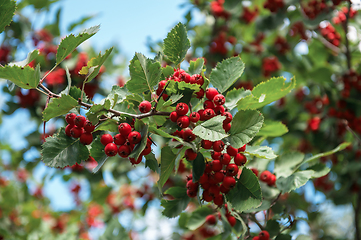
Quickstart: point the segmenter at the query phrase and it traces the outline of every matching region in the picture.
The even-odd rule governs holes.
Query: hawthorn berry
[[[87,119],[84,125],[84,130],[89,133],[93,132],[95,128],[95,126],[88,120]]]
[[[188,197],[193,198],[197,196],[197,191],[191,190],[188,189],[187,192]]]
[[[231,156],[227,153],[221,153],[219,159],[221,161],[222,165],[226,166],[229,165],[229,164],[231,160]]]
[[[197,92],[196,93],[196,97],[199,99],[203,98],[203,97],[205,93],[205,92],[202,88]]]
[[[268,231],[264,230],[260,232],[258,236],[259,236],[259,240],[269,240],[270,235],[269,235]]]
[[[136,144],[140,142],[141,140],[141,134],[139,132],[135,131],[132,131],[134,132],[129,133],[128,138],[129,143],[132,144]]]
[[[211,154],[212,159],[215,160],[220,160],[221,152],[212,151]]]
[[[228,124],[223,123],[223,129],[224,129],[226,133],[230,131],[231,127],[231,123],[226,123]]]
[[[189,126],[190,122],[189,117],[187,116],[182,116],[178,118],[177,121],[177,125],[182,128],[187,128]]]
[[[215,113],[213,109],[205,109],[202,114],[201,116],[201,120],[202,120],[202,116],[204,120],[208,120],[214,117],[215,115]]]
[[[70,130],[70,133],[73,138],[79,138],[83,132],[83,128],[77,126],[73,126]]]
[[[219,94],[217,90],[218,89],[212,88],[208,88],[206,91],[206,98],[212,101],[213,101],[214,97],[218,94]]]
[[[191,129],[185,129],[183,132],[183,139],[188,142],[191,142],[195,140],[196,138],[196,136]]]
[[[118,130],[120,134],[126,137],[129,135],[132,130],[131,126],[127,123],[122,123],[118,126]]]
[[[131,152],[131,148],[130,147],[126,145],[123,145],[119,147],[118,150],[118,154],[123,158],[125,158],[129,156]]]
[[[100,140],[103,145],[105,146],[110,143],[113,143],[113,139],[114,140],[112,136],[109,134],[104,134],[102,135]]]
[[[219,193],[218,195],[213,198],[213,202],[218,206],[222,206],[224,202],[223,195],[224,194]]]
[[[190,121],[194,123],[198,122],[200,120],[200,116],[198,112],[192,112],[189,117]]]
[[[222,182],[225,176],[224,175],[222,172],[216,172],[211,176],[213,176],[213,180],[214,179],[216,183],[218,183]]]
[[[143,151],[142,150],[141,155],[145,156],[149,154],[150,154],[152,149],[151,150],[151,145],[149,144],[147,144]]]
[[[235,148],[230,145],[227,147],[227,152],[229,155],[234,157],[235,156],[238,154],[238,149]]]
[[[269,179],[272,174],[270,171],[266,170],[262,172],[259,177],[261,181],[266,182],[268,182]]]
[[[226,175],[229,176],[236,176],[238,173],[239,169],[237,165],[235,164],[229,164],[226,169]]]
[[[210,194],[208,190],[204,190],[202,194],[202,199],[207,202],[211,202],[213,200],[213,196]]]
[[[211,149],[213,145],[213,141],[212,143],[211,141],[202,139],[201,144],[201,146],[205,149]]]
[[[138,108],[141,113],[146,113],[150,112],[151,108],[152,107],[150,102],[148,101],[142,101],[139,105],[139,107]]]
[[[197,84],[201,86],[204,84],[204,80],[203,76],[202,76],[199,74],[195,74],[191,76],[190,81],[191,84]]]
[[[118,146],[117,148],[116,144],[112,143],[108,143],[105,147],[104,151],[106,155],[111,157],[116,155],[118,151]]]
[[[171,112],[170,116],[170,120],[173,122],[177,122],[178,117],[178,113],[177,115],[176,111],[172,111],[174,112]]]
[[[247,161],[247,159],[245,155],[241,153],[238,153],[234,158],[234,160],[235,164],[239,166],[243,166]]]
[[[185,152],[185,156],[188,161],[192,161],[196,159],[197,155],[197,152],[195,152],[191,149],[187,149]]]
[[[244,145],[240,148],[239,147],[238,152],[245,152],[246,148],[246,144]]]
[[[126,142],[127,138],[120,134],[116,134],[115,136],[114,134],[113,140],[116,145],[124,145]]]
[[[80,115],[76,117],[75,116],[74,123],[75,125],[82,128],[83,127],[84,127],[86,120],[86,118],[84,116]]]
[[[236,185],[236,181],[235,178],[234,178],[231,176],[225,176],[223,180],[223,185],[226,189],[230,189],[234,187]]]
[[[71,125],[75,125],[74,120],[76,118],[76,114],[74,113],[70,113],[66,115],[65,119],[67,123]]]
[[[214,103],[210,100],[206,100],[203,104],[204,109],[214,109],[215,107]]]
[[[216,106],[214,109],[215,114],[218,115],[223,115],[225,112],[225,108],[222,106]]]
[[[227,220],[232,227],[234,227],[236,223],[236,218],[230,215],[228,217],[227,215]]]
[[[68,137],[72,137],[72,135],[70,131],[74,126],[75,125],[68,124],[65,128],[65,132]]]
[[[218,141],[213,142],[213,147],[214,151],[218,152],[222,152],[224,149],[225,145],[223,141],[222,140],[218,140]]]
[[[188,105],[185,103],[178,103],[176,107],[176,112],[178,116],[182,116],[186,115],[189,109]]]
[[[158,88],[156,92],[157,95],[159,96],[163,90],[167,83],[167,81],[165,80],[163,80],[158,83]]]
[[[208,215],[206,218],[206,222],[210,225],[215,225],[216,223],[216,217],[213,215]]]
[[[203,184],[208,182],[208,178],[209,178],[207,174],[205,173],[200,177],[198,182],[201,184]]]
[[[218,94],[214,96],[213,100],[214,104],[218,106],[223,105],[224,105],[225,101],[226,101],[225,97],[221,94]]]
[[[221,171],[223,166],[220,160],[213,160],[211,163],[212,169],[214,172],[218,172]]]
[[[232,114],[228,112],[224,112],[223,116],[226,116],[226,118],[223,122],[223,124],[227,124],[231,122],[233,118]]]
[[[134,158],[129,158],[129,159],[133,166],[134,165],[138,164],[142,161],[142,157],[144,156],[140,155],[137,159],[137,160]]]
[[[88,145],[93,141],[93,137],[92,133],[84,132],[81,135],[79,141],[81,141],[79,142],[85,145]]]

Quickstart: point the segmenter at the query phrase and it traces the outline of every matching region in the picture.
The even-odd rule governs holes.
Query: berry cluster
[[[241,16],[240,15],[240,19],[246,22],[246,23],[250,23],[253,22],[258,15],[259,14],[259,10],[258,7],[254,7],[256,8],[252,11],[248,7],[244,7],[243,10],[243,12]]]
[[[16,95],[19,99],[19,105],[23,108],[29,108],[34,106],[36,102],[38,102],[40,98],[40,95],[38,91],[34,89],[31,89],[26,92],[28,93],[24,93],[20,90],[22,89],[17,89],[16,94]]]
[[[233,216],[231,214],[228,209],[226,203],[225,205],[225,209],[226,213],[225,215],[227,219],[227,220],[232,227],[234,227],[236,223],[236,218]],[[206,217],[206,223],[210,225],[216,225],[217,221],[217,217],[213,214],[211,214]],[[221,219],[221,215],[222,214],[218,213],[218,219]]]
[[[260,232],[258,236],[253,237],[252,240],[268,240],[270,239],[270,235],[269,235],[268,231],[264,230]]]
[[[346,7],[342,7],[341,11],[338,11],[337,17],[336,15],[333,19],[332,18],[334,24],[338,24],[345,23],[346,21],[347,16],[348,12],[348,8]],[[353,18],[357,13],[357,10],[355,10],[352,8],[350,8],[349,18]]]
[[[263,76],[268,77],[270,77],[271,73],[277,71],[281,69],[281,63],[279,62],[277,57],[273,56],[269,57],[267,57],[263,59],[262,64]]]
[[[109,134],[103,134],[100,139],[101,143],[105,146],[104,151],[106,155],[111,157],[119,154],[123,158],[127,158],[132,152],[136,144],[140,143],[142,138],[141,134],[137,131],[133,131],[131,125],[127,123],[121,123],[118,127],[119,133],[113,136]],[[145,149],[141,153],[137,160],[129,157],[129,159],[132,164],[139,164],[141,161],[143,156],[148,155],[151,151],[151,146],[152,142],[148,137],[147,142]]]
[[[289,35],[292,37],[294,37],[299,34],[302,40],[308,40],[309,37],[307,36],[306,31],[305,24],[304,26],[303,22],[299,21],[299,22],[294,23],[290,29]]]
[[[290,47],[287,41],[288,40],[280,36],[277,36],[277,37],[274,43],[275,48],[279,53],[283,55],[290,50]]]
[[[310,19],[314,19],[320,14],[323,12],[328,12],[329,10],[325,0],[317,1],[319,0],[310,0],[306,5],[302,6],[303,11],[306,16]]]
[[[71,113],[67,114],[65,119],[68,124],[65,128],[65,132],[67,136],[75,138],[79,138],[79,140],[82,144],[87,145],[91,144],[92,140],[93,142],[93,137],[92,132],[94,131],[95,127],[92,123],[83,116],[81,115],[78,116],[74,113]]]
[[[263,7],[268,9],[273,13],[275,13],[280,9],[284,7],[284,3],[283,0],[268,0],[264,3]]]
[[[213,15],[213,16],[218,17],[222,17],[226,19],[228,19],[230,17],[230,13],[226,12],[223,6],[224,2],[224,0],[213,0],[210,5],[211,11]]]
[[[259,179],[263,182],[267,183],[269,187],[270,186],[274,186],[276,181],[276,176],[269,171],[267,170],[264,171],[260,174]]]
[[[228,44],[226,44],[227,42],[233,45],[234,45],[237,43],[237,39],[233,36],[228,36],[227,38],[227,33],[222,31],[218,35],[214,37],[210,45],[209,52],[213,54],[220,54],[224,56],[227,54],[228,50],[226,46]]]
[[[341,36],[336,30],[330,23],[326,23],[325,26],[320,26],[319,28],[321,32],[321,35],[331,43],[336,46],[339,46],[341,38]]]

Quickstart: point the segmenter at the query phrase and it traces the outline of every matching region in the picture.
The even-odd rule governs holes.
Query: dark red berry
[[[187,193],[188,197],[193,198],[197,196],[197,191],[189,190],[187,190]]]
[[[214,172],[218,172],[221,171],[223,166],[220,160],[214,160],[211,162],[212,168],[212,169]]]
[[[126,137],[120,134],[116,134],[113,138],[115,144],[118,145],[124,145],[127,139]]]
[[[89,133],[93,132],[95,128],[95,126],[88,120],[87,119],[84,125],[84,130]]]
[[[270,235],[269,235],[268,231],[264,230],[260,232],[259,235],[259,240],[269,240]]]
[[[245,152],[246,148],[246,144],[244,145],[240,148],[239,147],[238,152]]]
[[[222,164],[223,165],[227,166],[227,164],[228,166],[231,160],[231,156],[227,153],[222,153],[219,158]]]
[[[205,91],[201,88],[197,93],[196,91],[196,98],[200,99],[204,97],[204,95]]]
[[[225,110],[223,106],[216,106],[214,109],[215,114],[218,115],[223,115],[225,112]]]
[[[227,219],[229,223],[232,227],[234,227],[236,223],[236,218],[230,215],[226,217],[228,218]]]
[[[71,125],[75,125],[74,121],[76,117],[76,114],[74,113],[70,113],[66,115],[65,119],[67,123]]]
[[[215,225],[216,223],[216,217],[213,215],[208,215],[206,218],[206,220],[207,224],[211,225]]]
[[[74,120],[74,124],[79,127],[84,127],[86,120],[86,118],[84,116],[81,115],[77,116]]]
[[[235,164],[229,164],[226,169],[226,175],[229,176],[236,176],[238,173],[239,169],[237,165]]]
[[[129,135],[132,130],[131,126],[127,123],[121,123],[118,127],[118,129],[119,133],[126,137]]]
[[[224,96],[222,94],[218,94],[214,96],[213,101],[215,105],[219,106],[224,104],[226,100]]]
[[[218,152],[222,152],[224,149],[225,145],[222,140],[218,140],[218,141],[213,142],[213,147],[214,151]]]
[[[215,107],[214,103],[210,100],[206,100],[203,104],[203,108],[206,109],[214,109]]]
[[[214,203],[218,206],[222,206],[224,202],[223,195],[224,194],[219,193],[219,195],[215,196],[213,200]]]
[[[149,144],[147,144],[145,148],[141,153],[141,155],[145,156],[149,154],[150,154],[152,149],[151,150],[151,145]]]
[[[231,156],[236,156],[238,153],[238,149],[234,148],[230,145],[227,147],[227,153]]]
[[[220,160],[221,153],[220,152],[212,151],[211,154],[212,159],[215,160]]]
[[[203,117],[204,120],[208,120],[214,117],[215,115],[215,113],[213,109],[205,109],[202,114],[201,119],[202,121],[202,115]]]
[[[191,149],[187,149],[185,152],[185,156],[188,161],[194,161],[192,160],[196,159],[197,155],[197,152],[195,152]]]
[[[247,159],[245,155],[241,153],[238,153],[234,158],[234,160],[235,164],[239,166],[243,166],[247,161]]]
[[[197,84],[201,86],[204,84],[204,78],[199,74],[195,74],[191,76],[190,83],[193,84]]]
[[[117,148],[116,144],[112,143],[108,143],[105,147],[104,151],[106,155],[112,157],[110,156],[114,156],[116,155],[118,151],[118,146]]]
[[[65,132],[68,137],[72,137],[70,130],[74,127],[74,125],[68,124],[65,128]]]
[[[204,190],[202,194],[202,199],[207,202],[211,202],[213,200],[213,196],[210,194],[208,190]]]
[[[214,97],[218,94],[219,94],[217,90],[214,88],[208,88],[206,91],[206,98],[212,101],[213,101]]]
[[[176,112],[178,116],[183,116],[187,114],[189,109],[188,105],[185,103],[178,103],[176,107]]]
[[[141,134],[139,132],[135,131],[131,132],[128,136],[128,140],[130,144],[136,144],[140,142],[141,140]]]
[[[100,140],[103,145],[105,146],[110,143],[113,143],[113,137],[109,134],[104,134],[102,135]]]
[[[272,176],[272,173],[267,170],[266,170],[262,172],[259,177],[261,181],[266,182],[268,182],[270,177],[271,174]]]
[[[213,147],[213,142],[212,142],[208,140],[204,140],[204,138],[201,142],[201,146],[205,149],[211,149],[212,145]]]
[[[231,113],[227,112],[226,112],[222,115],[227,117],[226,118],[223,122],[225,124],[230,123],[232,121],[233,117]]]
[[[231,128],[231,123],[226,123],[228,124],[223,123],[223,128],[227,134],[229,132]]]
[[[177,125],[182,128],[187,128],[189,126],[190,122],[189,117],[187,116],[182,116],[178,118],[177,121]]]
[[[79,140],[81,141],[79,142],[85,145],[89,145],[93,140],[93,136],[92,133],[84,132],[81,135]]]
[[[230,176],[226,176],[225,178],[224,176],[223,182],[223,186],[228,189],[229,189],[233,188],[236,184],[236,179],[235,181],[234,177]]]
[[[150,112],[151,108],[152,107],[150,102],[148,101],[142,101],[139,105],[139,107],[138,108],[141,113],[146,113]]]
[[[130,147],[126,145],[123,145],[119,147],[118,150],[118,154],[123,158],[125,158],[129,156],[131,152],[131,148]]]
[[[190,121],[195,123],[199,121],[200,120],[200,116],[198,112],[192,112],[189,117]]]
[[[73,138],[79,138],[83,132],[84,131],[83,128],[77,126],[73,126],[70,130],[70,133]]]
[[[196,139],[196,135],[193,133],[191,129],[185,129],[183,132],[183,139],[188,142],[194,141]]]

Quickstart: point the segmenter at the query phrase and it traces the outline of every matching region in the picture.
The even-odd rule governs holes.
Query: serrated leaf
[[[192,162],[192,170],[193,182],[197,182],[202,175],[203,175],[206,165],[205,160],[203,156],[199,151],[197,154],[196,160],[195,158]]]
[[[89,82],[96,77],[99,73],[101,67],[112,51],[113,50],[113,46],[112,48],[106,50],[104,54],[102,56],[101,53],[96,57],[93,58],[88,61],[87,66],[82,67],[82,68],[79,72],[79,74],[83,75],[87,75],[86,82],[86,83]],[[93,69],[90,73],[90,69],[93,68]]]
[[[212,118],[202,123],[194,128],[193,131],[194,134],[202,139],[212,141],[217,141],[222,139],[228,136],[225,132],[223,128],[223,122],[225,118],[225,116],[220,116],[220,115]]]
[[[58,47],[56,55],[56,63],[57,65],[61,62],[71,53],[82,43],[91,37],[99,31],[100,25],[97,25],[86,29],[75,37],[72,33],[63,39]]]
[[[162,74],[163,74],[165,78],[167,78],[173,75],[174,73],[174,68],[171,66],[167,65],[167,66],[162,68]]]
[[[277,177],[287,177],[293,173],[295,169],[296,166],[300,164],[303,160],[304,158],[304,154],[300,152],[289,152],[291,153],[286,153],[281,155],[280,157],[276,159],[274,169],[274,175],[275,173]]]
[[[161,189],[165,183],[168,179],[172,172],[174,168],[177,155],[173,153],[171,148],[168,146],[166,146],[161,149],[161,162],[160,160],[161,168],[160,177],[158,181],[158,187]]]
[[[108,119],[106,120],[99,125],[96,129],[96,131],[102,131],[117,132],[118,130],[118,121],[117,121],[113,119]]]
[[[106,99],[107,100],[103,103],[105,104],[94,104],[89,110],[86,114],[87,117],[89,121],[91,121],[93,125],[97,124],[98,123],[101,116],[107,114],[107,113],[110,108],[110,100]]]
[[[161,205],[165,208],[162,213],[164,215],[170,218],[172,218],[178,216],[187,206],[190,200],[190,199],[187,195],[187,189],[183,187],[173,187],[168,189],[165,193],[173,196],[175,200],[168,200],[162,199],[161,201]]]
[[[194,211],[191,214],[187,222],[186,226],[189,230],[193,230],[192,231],[197,229],[202,225],[205,223],[206,219],[207,216],[213,213],[213,211],[210,207],[206,206],[201,206],[203,207],[198,208]]]
[[[18,86],[25,89],[33,89],[37,87],[39,83],[40,79],[40,69],[39,65],[34,69],[28,66],[23,67],[15,66],[9,66],[7,65],[3,67],[0,67],[0,78],[6,79],[12,82]]]
[[[139,108],[132,103],[126,100],[124,100],[120,103],[116,104],[113,108],[115,110],[125,113],[125,115],[130,114],[130,115],[139,113],[137,112]]]
[[[140,124],[138,132],[139,131],[141,134],[141,138],[142,136],[141,142],[137,144],[136,145],[133,150],[129,156],[130,157],[135,159],[139,159],[138,158],[143,150],[144,150],[147,144],[148,132],[148,124],[144,124],[141,120],[137,120],[138,124]]]
[[[148,167],[155,172],[159,174],[159,164],[156,158],[155,157],[154,153],[151,152],[151,153],[145,156],[146,160],[145,163],[145,167]]]
[[[95,138],[91,144],[90,155],[91,156],[98,162],[98,165],[93,169],[92,173],[97,173],[104,164],[108,158],[104,151],[105,146],[102,144],[100,140],[101,136],[99,136]]]
[[[16,65],[15,66],[23,67],[30,63],[32,61],[37,57],[39,56],[39,51],[37,50],[33,50],[32,52],[28,53],[27,58],[21,61],[17,62],[12,62],[7,65],[12,66]]]
[[[247,145],[246,148],[245,152],[250,155],[255,156],[259,158],[268,159],[273,159],[277,157],[277,156],[270,147],[266,146],[251,146]]]
[[[283,135],[288,132],[288,128],[281,122],[266,120],[263,125],[259,132],[258,132],[256,136],[261,136],[274,137],[278,137]]]
[[[237,181],[236,185],[227,195],[227,200],[231,203],[232,207],[241,212],[246,210],[260,206],[262,202],[262,195],[261,190],[258,179],[252,171],[247,168],[243,168],[240,178]]]
[[[204,63],[204,59],[203,58],[199,58],[195,61],[190,61],[190,65],[188,69],[188,72],[191,76],[195,74],[201,74],[203,67]]]
[[[160,105],[161,104],[158,104],[159,108],[159,110],[163,110],[175,103],[179,101],[183,96],[183,94],[174,94],[172,95],[171,95],[167,101]]]
[[[265,82],[259,84],[252,90],[252,94],[240,100],[237,104],[238,110],[251,109],[257,109],[275,101],[285,96],[295,87],[296,83],[295,78],[293,78],[287,83],[285,78],[281,77],[277,78],[272,78]]]
[[[129,70],[131,78],[126,84],[128,90],[133,93],[141,93],[147,91],[152,91],[154,86],[158,84],[159,80],[162,70],[160,63],[155,61],[151,59],[146,58],[142,53],[136,53],[134,57],[131,61],[129,66]]]
[[[73,86],[71,88],[70,86],[69,95],[72,97],[77,100],[80,98],[81,98],[81,94],[82,92],[80,88]],[[83,94],[83,99],[82,97],[83,102],[89,102],[89,100],[86,94],[85,93],[84,91]]]
[[[245,90],[242,88],[240,89],[233,89],[227,92],[226,97],[225,95],[226,101],[223,107],[225,107],[230,111],[237,107],[237,103],[240,99],[244,98],[249,95],[251,95],[251,91],[249,90]]]
[[[6,26],[10,25],[11,21],[16,9],[16,2],[13,0],[2,0],[0,3],[0,33],[3,32]]]
[[[43,112],[43,121],[48,121],[53,118],[59,116],[66,114],[73,108],[77,106],[78,102],[73,98],[69,95],[62,94],[60,98],[55,98],[49,103],[47,107]]]
[[[210,83],[216,88],[217,88],[220,93],[223,93],[239,79],[243,73],[245,66],[243,62],[240,57],[236,56],[237,57],[233,57],[226,59],[219,63],[217,65],[214,69],[212,69],[209,79],[210,79]]]
[[[229,132],[230,136],[227,139],[231,145],[235,148],[239,148],[251,141],[256,134],[257,134],[259,130],[262,126],[264,119],[260,112],[253,110],[248,110],[244,111],[238,111],[236,115],[232,118],[232,124],[231,128]]]
[[[197,84],[192,84],[184,82],[179,82],[171,80],[168,80],[169,84],[166,90],[166,93],[169,95],[180,93],[182,93],[184,92],[184,94],[186,97],[188,92],[185,92],[184,91],[196,92],[200,90],[200,86]]]
[[[59,133],[49,137],[45,141],[42,146],[42,159],[46,166],[53,167],[58,167],[63,168],[67,166],[73,166],[76,162],[80,164],[82,160],[86,160],[89,156],[89,152],[87,148],[79,142],[79,139],[74,139],[66,135],[63,127]]]
[[[188,37],[187,39],[187,34],[186,27],[182,23],[178,23],[175,27],[173,27],[164,40],[164,45],[163,43],[164,49],[164,53],[168,58],[171,61],[176,65],[180,64],[183,60],[187,52],[187,51],[190,47],[190,43]]]

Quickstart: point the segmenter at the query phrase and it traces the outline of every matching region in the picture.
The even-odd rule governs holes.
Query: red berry
[[[214,151],[218,152],[222,152],[224,149],[225,145],[222,140],[218,140],[218,141],[213,142],[213,147]]]
[[[226,169],[226,175],[229,176],[236,176],[238,173],[239,169],[237,165],[235,164],[229,164]]]
[[[221,193],[227,194],[230,190],[231,189],[227,189],[226,186],[225,188],[223,182],[220,186],[220,192],[223,192]]]
[[[230,215],[226,217],[228,218],[227,219],[229,223],[232,227],[234,227],[236,223],[236,218]]]
[[[230,145],[227,147],[227,153],[231,156],[236,156],[238,153],[238,149],[234,148]]]
[[[269,176],[269,178],[267,182],[268,186],[273,186],[275,184],[276,180],[276,176],[272,174]]]
[[[214,179],[217,184],[223,181],[224,177],[225,177],[223,173],[221,172],[215,172],[212,176],[213,180]]]
[[[178,103],[176,107],[176,112],[178,116],[183,116],[187,114],[189,109],[188,105],[185,103]]]
[[[202,199],[207,202],[211,202],[213,200],[213,196],[210,194],[208,190],[204,190],[202,195]]]
[[[226,176],[225,178],[224,176],[223,182],[223,186],[228,189],[230,189],[234,187],[235,187],[236,183],[236,180],[231,176]]]
[[[195,123],[199,121],[200,120],[200,116],[198,112],[192,112],[189,117],[190,121]]]
[[[218,115],[223,115],[225,112],[225,110],[223,106],[216,106],[214,109],[215,114]]]
[[[113,138],[115,144],[118,145],[124,145],[127,139],[127,138],[120,134],[116,134]]]
[[[177,125],[182,128],[187,128],[189,126],[190,122],[189,117],[187,116],[182,116],[178,118],[177,121]]]
[[[250,168],[251,171],[258,177],[259,172],[258,171],[256,168]]]
[[[130,162],[134,165],[138,164],[142,161],[142,157],[144,156],[140,155],[136,161],[135,158],[129,158]]]
[[[222,94],[218,94],[214,96],[213,101],[215,105],[219,106],[224,104],[226,100],[224,96]]]
[[[65,119],[67,123],[71,125],[75,125],[74,120],[76,118],[76,114],[74,113],[70,113],[66,115]]]
[[[86,120],[86,118],[84,116],[81,115],[77,116],[74,120],[74,124],[79,127],[84,127]]]
[[[95,128],[95,126],[88,120],[87,119],[84,125],[84,130],[89,133],[93,132]]]
[[[83,132],[83,128],[77,126],[73,126],[70,130],[70,133],[73,138],[79,138]]]
[[[123,145],[119,147],[118,150],[118,154],[123,158],[125,158],[129,156],[131,152],[131,148],[130,147],[126,145]]]
[[[188,197],[193,198],[197,196],[197,191],[189,190],[187,190],[187,193]]]
[[[185,152],[185,156],[188,161],[194,161],[192,160],[196,159],[197,155],[197,152],[195,152],[191,149],[187,149]]]
[[[196,93],[196,98],[200,99],[203,98],[205,92],[202,88],[197,92]]]
[[[203,117],[204,120],[208,120],[214,117],[215,115],[215,113],[213,109],[205,109],[202,114],[201,117],[201,121],[202,119],[202,115]]]
[[[118,146],[117,148],[116,144],[112,143],[108,143],[105,147],[104,151],[106,155],[112,157],[110,156],[114,156],[116,155],[118,151]]]
[[[143,101],[139,104],[139,108],[138,106],[140,112],[142,113],[146,113],[150,112],[151,108],[152,107],[150,102],[148,101]]]
[[[149,144],[147,144],[145,148],[141,153],[141,155],[145,156],[149,154],[150,154],[152,149],[151,150],[151,145]]]
[[[109,134],[104,134],[102,135],[100,140],[103,145],[105,146],[110,143],[113,143],[113,137]]]
[[[201,146],[205,149],[209,149],[213,146],[213,142],[212,142],[208,140],[204,140],[204,138],[201,142]]]
[[[220,160],[221,153],[219,152],[212,151],[211,154],[212,159],[215,160]]]
[[[88,145],[93,141],[93,137],[92,133],[84,132],[83,132],[80,137],[80,143],[85,144],[83,145]]]
[[[131,126],[127,123],[122,123],[118,126],[118,130],[120,134],[126,137],[129,135],[132,130]]]
[[[216,223],[216,217],[213,215],[208,215],[206,218],[206,222],[211,225],[215,225]]]
[[[261,181],[266,182],[266,184],[269,180],[271,174],[272,176],[272,173],[267,170],[266,170],[262,172],[259,177]]]
[[[199,74],[195,74],[191,76],[190,83],[193,84],[197,84],[201,86],[204,84],[204,78]]]
[[[233,117],[231,113],[227,112],[226,112],[222,115],[227,117],[226,118],[223,122],[225,124],[230,123],[232,121]]]
[[[244,145],[240,148],[239,147],[238,152],[245,152],[246,148],[246,144]]]
[[[214,172],[218,172],[221,171],[223,166],[220,160],[213,160],[211,163],[212,169]]]
[[[158,88],[156,92],[158,96],[160,95],[167,83],[167,81],[165,80],[163,80],[158,83]]]
[[[178,118],[178,113],[177,115],[176,111],[172,111],[174,112],[171,112],[170,116],[170,120],[173,122],[176,122]]]
[[[207,183],[208,181],[208,175],[205,173],[200,177],[198,182],[201,184]]]
[[[217,205],[219,206],[223,205],[224,201],[223,196],[223,194],[219,193],[219,195],[218,195],[213,198],[213,202]]]
[[[196,135],[193,133],[191,129],[185,129],[183,133],[183,139],[188,142],[194,141],[196,139]]]
[[[204,109],[214,109],[215,107],[214,103],[210,100],[206,100],[203,105]]]
[[[239,166],[243,166],[247,161],[247,158],[242,153],[238,153],[234,158],[234,160],[235,164]]]
[[[192,179],[190,179],[187,181],[186,188],[189,190],[197,191],[198,189],[199,184],[195,182],[192,181]]]
[[[65,128],[65,132],[68,137],[72,137],[70,130],[74,127],[74,125],[68,124]]]
[[[218,89],[212,88],[208,88],[206,91],[206,98],[212,101],[213,101],[214,97],[218,94],[219,94],[217,90]]]
[[[269,234],[266,230],[264,230],[260,232],[259,235],[259,240],[269,240],[270,235]]]
[[[220,162],[221,160],[222,165],[226,165],[225,166],[229,165],[229,164],[231,160],[231,156],[227,153],[222,153],[219,158]]]
[[[130,144],[136,144],[140,142],[141,140],[141,134],[139,132],[135,131],[131,132],[128,136],[128,140]]]
[[[231,123],[226,123],[228,124],[223,123],[223,129],[224,129],[226,133],[230,131],[231,127]]]

